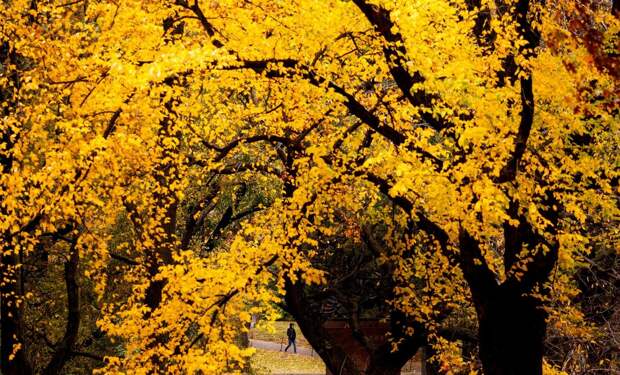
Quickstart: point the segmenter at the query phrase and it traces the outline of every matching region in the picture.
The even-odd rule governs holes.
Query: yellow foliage
[[[562,34],[562,46],[529,45],[514,17],[484,0],[480,9],[469,9],[466,1],[371,1],[373,7],[389,14],[390,27],[382,31],[350,0],[161,1],[37,2],[11,0],[0,5],[0,44],[16,56],[0,62],[0,91],[3,95],[0,152],[3,170],[0,179],[2,254],[30,254],[43,235],[60,231],[68,225],[79,228],[85,274],[94,281],[103,307],[99,327],[123,346],[124,356],[109,356],[101,373],[149,373],[164,369],[172,373],[238,371],[253,353],[237,344],[238,334],[254,312],[273,317],[285,279],[319,285],[326,280],[325,271],[315,267],[321,236],[327,237],[342,229],[352,239],[358,227],[337,228],[333,224],[342,212],[350,213],[352,222],[385,224],[394,253],[382,255],[381,261],[391,263],[399,280],[425,280],[424,288],[401,287],[395,306],[433,326],[438,305],[465,306],[470,298],[461,273],[451,262],[463,232],[482,245],[475,265],[485,264],[497,283],[524,276],[533,260],[557,246],[560,272],[572,272],[588,252],[588,238],[581,231],[587,222],[617,224],[618,133],[617,84],[613,76],[593,64],[590,50],[575,41],[549,10],[531,6],[536,30],[549,42]],[[257,180],[269,205],[206,254],[199,246],[182,247],[180,217],[193,192],[209,185],[211,175],[233,184]],[[503,231],[527,223],[539,245],[519,248],[514,264],[505,264]],[[551,281],[554,300],[565,305],[575,289],[559,276]],[[109,274],[120,251],[135,263],[113,280]],[[456,347],[443,347],[441,363],[464,367]],[[478,10],[492,15],[486,34],[475,35]],[[502,179],[521,141],[526,141],[512,178]],[[530,104],[535,110],[527,136],[522,134],[523,108]],[[389,234],[409,225],[414,229],[406,238],[394,239]],[[382,206],[387,198],[403,210],[396,214]],[[523,97],[528,82],[533,84],[531,104]],[[605,17],[611,31],[619,29],[617,19]],[[514,62],[514,73],[505,74],[507,60]],[[580,321],[576,311],[567,321]],[[110,280],[123,286],[116,292]],[[205,205],[220,203],[213,196]],[[434,234],[423,225],[433,223]],[[117,229],[122,217],[127,227]],[[442,244],[436,233],[446,234]]]

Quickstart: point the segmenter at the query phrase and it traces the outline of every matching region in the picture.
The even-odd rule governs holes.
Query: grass
[[[259,326],[251,330],[250,337],[253,339],[268,341],[279,343],[283,342],[285,346],[288,342],[287,338],[286,331],[291,321],[275,321],[277,322],[259,324]],[[299,347],[305,347],[310,348],[311,346],[301,333],[299,327],[295,323],[294,327],[297,334],[296,337],[296,345]]]
[[[325,374],[325,366],[322,361],[318,356],[311,357],[295,355],[287,353],[281,352],[268,351],[257,349],[251,360],[251,366],[255,373],[259,375],[270,374]]]

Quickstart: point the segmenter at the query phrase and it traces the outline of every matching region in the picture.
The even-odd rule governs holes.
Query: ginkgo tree
[[[302,117],[322,117],[330,108],[353,116],[378,134],[383,141],[363,165],[320,172],[328,166],[315,158],[313,168],[320,179],[332,173],[349,173],[371,182],[411,215],[415,228],[434,238],[440,251],[459,265],[469,286],[478,315],[481,360],[486,374],[541,373],[546,319],[545,306],[552,270],[587,250],[587,234],[580,230],[586,220],[616,220],[616,169],[617,108],[612,104],[616,90],[613,76],[593,65],[588,50],[574,42],[579,36],[568,35],[557,49],[546,46],[567,31],[556,17],[560,10],[571,10],[571,5],[560,2],[546,5],[531,1],[432,3],[328,2],[297,5],[245,3],[202,4],[177,1],[178,18],[195,18],[215,49],[227,52],[220,71],[244,71],[257,78],[285,86],[292,97],[280,97],[283,108],[307,101]],[[608,8],[593,9],[595,22],[608,22],[608,40],[617,32],[617,21]],[[313,150],[316,156],[329,153],[324,140]],[[588,86],[601,93],[597,98],[587,97]],[[287,120],[269,123],[277,133]],[[321,101],[308,100],[318,90],[324,93]],[[325,130],[324,138],[339,133]],[[232,13],[236,22],[224,22]],[[302,192],[295,197],[305,200]]]
[[[88,120],[75,116],[69,109],[67,91],[72,82],[58,81],[57,70],[51,68],[54,64],[72,70],[76,53],[73,47],[85,42],[87,29],[80,35],[80,26],[63,17],[64,11],[37,2],[18,2],[2,3],[0,10],[2,17],[1,36],[2,40],[0,91],[2,110],[0,158],[3,170],[0,176],[2,276],[1,307],[2,333],[0,362],[3,374],[30,373],[33,369],[26,356],[23,309],[28,295],[24,290],[24,259],[36,251],[43,237],[73,236],[84,210],[98,206],[100,199],[108,190],[104,185],[88,186],[89,179],[96,177],[95,159],[114,129],[116,114],[109,120]],[[77,266],[77,246],[88,248],[99,242],[91,236],[89,242],[71,246],[67,269]],[[53,362],[64,355],[59,348]]]
[[[46,237],[64,237],[68,269],[78,263],[95,282],[104,302],[99,327],[125,348],[123,355],[109,355],[103,372],[203,371],[216,373],[238,369],[251,352],[234,345],[237,332],[249,319],[248,310],[274,315],[275,284],[287,299],[287,287],[301,280],[309,285],[325,283],[324,271],[313,265],[320,242],[335,233],[334,209],[345,205],[363,220],[388,227],[393,220],[385,212],[367,207],[357,195],[388,198],[399,211],[399,227],[405,231],[397,252],[386,258],[405,281],[422,266],[439,268],[449,261],[454,286],[465,280],[469,293],[445,289],[446,279],[427,290],[430,303],[421,303],[415,287],[405,288],[391,301],[409,317],[433,316],[439,298],[457,293],[476,309],[480,358],[484,374],[541,374],[548,312],[566,291],[562,272],[573,270],[588,251],[589,227],[618,224],[618,110],[615,61],[619,29],[617,3],[519,0],[396,1],[344,0],[306,1],[129,1],[118,3],[11,1],[2,3],[0,93],[2,100],[1,186],[2,276],[2,373],[30,373],[20,320],[24,297],[21,264]],[[225,241],[199,240],[193,232],[218,198],[208,192],[212,176],[231,176],[231,184],[258,183],[271,205]],[[108,266],[123,258],[120,278],[107,280]],[[59,342],[50,367],[64,356],[70,336]],[[130,224],[119,238],[112,238],[111,229],[119,226],[120,217]],[[230,222],[235,213],[225,209],[221,223]],[[390,243],[390,231],[380,240]],[[122,288],[105,282],[122,281]]]

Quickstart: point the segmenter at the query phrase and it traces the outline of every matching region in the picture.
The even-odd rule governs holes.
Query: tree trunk
[[[245,327],[249,330],[248,331],[244,331],[240,333],[239,338],[240,347],[243,348],[249,348],[250,346],[250,340],[249,329],[251,329],[252,328],[250,323],[244,323]],[[250,373],[251,369],[250,361],[245,361],[242,368],[243,373]]]
[[[421,373],[423,375],[436,375],[440,374],[438,367],[436,362],[431,359],[436,353],[434,349],[430,345],[426,344],[421,349],[422,356],[421,357],[421,366],[422,364]]]
[[[7,249],[2,246],[1,250],[5,250],[2,256],[2,267],[0,275],[0,320],[1,324],[0,331],[0,367],[2,375],[28,375],[33,373],[31,365],[27,357],[25,345],[23,338],[23,291],[21,287],[21,269],[18,254],[12,249]]]
[[[304,295],[303,285],[299,282],[293,283],[289,280],[285,280],[285,300],[288,312],[294,317],[298,325],[304,336],[324,362],[327,368],[327,374],[340,375],[363,375],[365,370],[357,368],[356,363],[350,359],[345,351],[334,343],[323,326],[324,323],[319,314],[308,306],[308,301]]]
[[[13,246],[11,229],[6,229],[0,236],[0,325],[0,370],[3,375],[23,375],[32,373],[32,367],[27,357],[23,334],[22,310],[23,306],[23,278],[20,258],[20,254]],[[8,85],[0,85],[0,103],[3,103],[1,117],[9,116],[18,104],[18,89],[20,85],[20,72],[18,54],[10,40],[0,44],[0,60],[4,66],[3,76],[8,80]],[[10,125],[8,128],[4,127],[0,133],[0,141],[3,151],[0,155],[0,172],[2,176],[11,174],[14,158],[12,149],[18,138],[18,133]],[[6,220],[10,214],[4,205],[0,205],[0,220]],[[4,202],[6,198],[4,186],[0,186],[0,202]],[[18,350],[17,345],[22,345]]]
[[[44,375],[53,375],[60,374],[70,356],[78,336],[81,318],[80,307],[80,288],[78,283],[79,249],[75,241],[71,247],[70,259],[65,264],[64,269],[64,273],[67,297],[67,321],[64,335],[61,341],[58,343],[50,361],[43,371]]]
[[[150,214],[159,221],[157,230],[146,235],[154,237],[154,247],[148,250],[147,259],[147,270],[151,278],[157,277],[160,266],[173,264],[173,255],[176,248],[176,230],[179,199],[171,187],[173,182],[181,179],[179,170],[180,166],[175,163],[178,146],[177,142],[180,138],[179,130],[174,130],[173,105],[174,99],[168,98],[163,105],[166,111],[159,125],[157,144],[162,150],[160,155],[161,159],[154,168],[154,179],[158,186],[153,196],[155,203],[154,208]],[[166,280],[151,280],[145,292],[145,302],[151,311],[147,314],[147,318],[153,310],[157,309],[161,303],[163,290],[166,284]],[[166,84],[172,87],[174,82],[167,79]],[[172,140],[174,142],[166,142]]]
[[[393,350],[392,346],[392,342],[388,341],[377,347],[371,355],[369,364],[366,374],[400,374],[403,368],[407,363],[423,346],[427,341],[427,333],[425,327],[418,322],[411,321],[407,324],[407,316],[403,313],[399,311],[390,311],[390,327],[389,332],[392,339],[399,343],[397,350]],[[413,335],[408,335],[404,326],[411,326],[414,330]]]
[[[542,375],[543,356],[546,327],[546,313],[542,308],[539,301],[532,297],[522,296],[512,292],[501,291],[499,287],[494,298],[478,306],[479,332],[479,345],[480,357],[485,375]]]
[[[511,276],[499,285],[496,276],[489,268],[482,254],[479,243],[465,231],[461,230],[459,237],[460,249],[460,265],[469,286],[477,313],[479,326],[479,353],[485,375],[542,375],[542,367],[547,315],[540,300],[531,296],[536,287],[541,287],[538,293],[547,293],[543,287],[557,259],[559,245],[556,241],[547,252],[539,251],[533,255],[533,260],[528,264],[525,273],[518,278]],[[532,236],[526,237],[527,233],[533,233],[533,230],[521,233],[520,241],[513,243],[510,236],[506,237],[506,251],[516,253],[520,251],[524,242],[533,247],[542,241]],[[511,262],[505,260],[507,269],[510,269]]]
[[[365,375],[398,375],[401,373],[401,369],[389,368],[385,367],[381,368],[375,368],[371,366],[366,370]]]

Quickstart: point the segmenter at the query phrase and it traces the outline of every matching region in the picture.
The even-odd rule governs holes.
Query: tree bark
[[[479,304],[478,310],[479,328],[479,351],[485,375],[518,375],[523,374],[542,375],[543,356],[546,327],[546,313],[543,309],[539,300],[528,296],[523,296],[511,291],[503,291],[498,287],[498,292],[485,303]]]
[[[159,189],[154,195],[155,205],[151,210],[150,215],[160,220],[159,227],[162,233],[155,232],[145,234],[154,238],[154,247],[149,249],[146,257],[148,274],[152,279],[158,275],[160,266],[173,264],[173,254],[176,247],[176,236],[177,214],[179,201],[175,191],[170,188],[171,183],[180,179],[179,165],[175,165],[177,158],[178,147],[176,142],[171,142],[172,146],[167,145],[166,140],[178,141],[180,137],[178,130],[174,130],[173,105],[173,100],[169,99],[164,103],[165,115],[160,121],[160,126],[157,145],[161,148],[161,161],[154,167],[154,177]],[[166,282],[162,280],[151,280],[145,292],[145,303],[152,311],[159,307]],[[165,82],[171,87],[173,82]]]
[[[23,296],[21,271],[21,267],[18,254],[12,249],[6,249],[3,245],[2,266],[0,277],[0,319],[1,323],[0,346],[0,370],[3,375],[28,375],[33,373],[31,365],[27,355],[23,335]]]
[[[541,249],[532,256],[533,260],[529,264],[524,274],[518,278],[512,274],[501,284],[489,269],[481,252],[480,245],[474,238],[462,229],[459,240],[460,254],[460,264],[471,291],[479,322],[479,347],[480,357],[485,375],[542,375],[543,355],[547,315],[539,298],[532,296],[536,286],[542,287],[557,260],[558,244],[553,244],[546,252]],[[516,251],[521,249],[520,244],[527,243],[534,245],[541,243],[540,239],[529,238],[519,242],[519,246],[508,246],[505,251]],[[543,286],[539,293],[547,293]]]
[[[398,375],[401,373],[401,369],[389,368],[375,368],[369,367],[364,374],[369,375]]]
[[[58,343],[50,361],[43,371],[43,374],[50,375],[60,374],[62,369],[71,356],[72,351],[78,336],[81,317],[80,310],[80,289],[77,281],[79,261],[79,250],[75,241],[71,247],[70,259],[65,263],[64,270],[64,275],[67,297],[67,319],[65,333],[61,341]]]
[[[412,336],[406,335],[404,331],[404,325],[406,321],[406,316],[399,312],[391,312],[390,317],[390,326],[389,330],[392,336],[400,342],[397,350],[392,350],[392,342],[386,342],[380,345],[365,345],[368,357],[367,362],[359,363],[352,359],[346,351],[338,345],[324,326],[324,320],[320,318],[320,313],[310,308],[311,304],[305,293],[303,284],[298,282],[294,284],[286,280],[285,287],[286,292],[285,299],[288,311],[294,317],[305,337],[325,363],[329,374],[336,375],[391,375],[400,374],[402,368],[415,354],[426,341],[426,332],[421,324],[414,324],[415,332]],[[364,337],[359,339],[363,341],[368,337]],[[360,330],[357,334],[364,335]]]
[[[396,310],[390,313],[390,334],[393,339],[399,343],[397,350],[393,350],[392,346],[392,342],[385,342],[371,353],[369,366],[366,373],[369,374],[399,374],[408,361],[427,343],[427,332],[423,324],[414,321],[410,321],[404,313]],[[411,325],[414,329],[414,334],[408,335],[405,331],[405,325]]]
[[[304,295],[303,284],[299,283],[293,283],[289,280],[285,280],[285,301],[289,312],[295,319],[298,324],[300,329],[305,337],[324,362],[329,373],[336,375],[364,375],[364,369],[357,368],[355,362],[349,359],[347,353],[333,343],[323,325],[324,323],[319,314],[308,307],[308,302]]]
[[[32,367],[27,357],[25,345],[23,338],[23,278],[19,252],[14,247],[14,236],[9,228],[0,235],[0,331],[0,370],[3,375],[23,375],[32,373]],[[11,68],[3,72],[9,83],[0,87],[0,101],[3,105],[1,113],[3,117],[8,117],[18,104],[17,95],[21,83],[19,71],[18,54],[9,40],[0,44],[0,63],[8,67],[13,65],[18,67],[17,69]],[[3,146],[3,152],[0,152],[0,174],[7,175],[11,173],[14,160],[12,149],[19,134],[10,126],[0,132],[0,142]],[[10,216],[4,206],[0,204],[0,220],[4,220]],[[0,185],[0,203],[6,198],[4,190]],[[17,345],[22,346],[13,353]]]
[[[436,362],[432,361],[432,357],[435,353],[435,350],[429,345],[425,345],[421,348],[422,356],[422,368],[421,375],[436,375],[440,374],[438,367]]]

